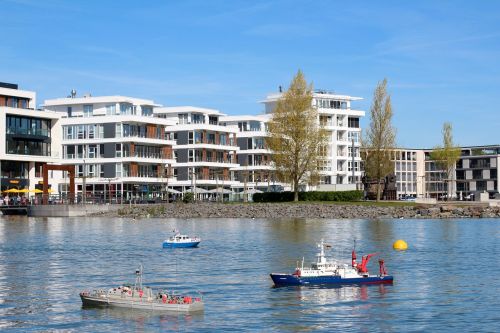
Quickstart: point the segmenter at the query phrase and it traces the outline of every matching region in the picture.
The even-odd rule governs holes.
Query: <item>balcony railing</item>
[[[135,133],[127,133],[122,135],[123,138],[133,137],[134,138],[141,138],[154,139],[167,140],[171,140],[167,137],[162,138],[161,136],[157,135],[149,136],[145,133],[133,132]]]
[[[208,158],[208,157],[204,159],[202,157],[196,156],[195,155],[194,161],[192,157],[191,159],[190,157],[189,162],[206,162],[221,163],[225,163],[236,164],[235,159],[231,158],[227,158],[226,160],[218,158]]]
[[[50,137],[50,131],[46,129],[31,128],[25,129],[27,128],[9,127],[6,129],[8,135],[9,134],[28,135],[41,136]]]
[[[172,159],[173,155],[172,154],[152,153],[140,152],[136,152],[133,154],[127,151],[125,151],[120,155],[122,156],[118,156],[121,154],[116,154],[116,157],[134,157],[152,159]]]
[[[51,156],[50,152],[44,151],[40,149],[30,149],[24,148],[26,149],[9,149],[7,150],[7,154],[25,155],[40,156]]]

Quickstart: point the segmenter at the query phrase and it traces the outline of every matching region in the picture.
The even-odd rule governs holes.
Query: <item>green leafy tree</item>
[[[316,108],[312,106],[313,93],[312,86],[306,83],[303,73],[299,70],[288,88],[278,101],[271,120],[268,126],[269,135],[266,139],[267,146],[273,151],[273,161],[275,166],[277,178],[282,182],[291,183],[294,191],[294,201],[298,201],[298,195],[299,185],[304,183],[315,184],[319,177],[318,165],[323,155],[324,149],[318,149],[326,144],[326,132],[320,125]]]
[[[444,170],[445,174],[444,184],[448,183],[449,184],[453,182],[454,178],[454,170],[456,163],[459,159],[461,154],[460,148],[454,144],[453,140],[452,129],[452,124],[448,122],[444,122],[442,131],[443,137],[443,145],[441,146],[435,147],[430,156],[432,160],[434,160],[437,166],[443,170]],[[448,197],[451,196],[451,190],[450,186],[447,186]]]
[[[392,152],[395,147],[396,131],[392,124],[392,118],[393,114],[391,102],[391,98],[387,91],[387,78],[378,83],[375,89],[372,103],[370,111],[370,124],[366,131],[365,136],[362,142],[362,155],[364,162],[364,170],[367,177],[377,180],[377,191],[376,200],[379,201],[381,193],[381,180],[389,174],[394,172],[394,163],[391,158]]]

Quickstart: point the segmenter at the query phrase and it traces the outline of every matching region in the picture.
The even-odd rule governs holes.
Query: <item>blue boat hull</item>
[[[197,242],[179,243],[173,243],[163,242],[163,248],[188,248],[197,247],[200,242],[198,240]]]
[[[333,276],[307,277],[299,277],[295,275],[289,274],[270,274],[270,275],[276,287],[286,286],[329,285],[365,284],[389,284],[393,283],[393,276],[388,275],[386,276],[374,276],[354,278],[343,278],[339,276]]]

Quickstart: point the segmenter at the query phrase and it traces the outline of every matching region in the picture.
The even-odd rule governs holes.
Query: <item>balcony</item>
[[[128,151],[124,151],[123,154],[117,154],[120,152],[117,152],[116,157],[134,157],[150,159],[171,159],[173,158],[173,154],[152,153],[140,152],[136,152],[132,154]]]
[[[51,157],[51,156],[50,152],[46,151],[41,150],[43,149],[39,149],[17,148],[19,149],[8,149],[6,153],[8,154],[23,155],[40,156],[44,156]]]
[[[191,158],[190,157],[188,162],[199,162],[218,163],[223,163],[234,164],[236,163],[234,158],[229,158],[229,156],[226,160],[219,158],[208,158],[208,157],[204,159],[203,158],[199,156],[195,156],[194,161],[192,157]]]
[[[45,137],[50,137],[50,130],[45,129],[31,128],[26,129],[26,128],[11,127],[7,127],[6,131],[8,135],[32,136]]]

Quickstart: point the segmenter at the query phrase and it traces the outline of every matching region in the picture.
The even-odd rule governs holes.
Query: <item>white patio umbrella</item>
[[[166,191],[169,193],[176,194],[180,194],[181,192],[177,190],[169,188],[168,187]]]
[[[217,188],[215,189],[210,190],[207,192],[213,193],[217,193],[230,194],[234,193],[231,190],[222,188]]]
[[[257,189],[250,189],[245,192],[248,194],[262,193],[264,192]]]
[[[196,187],[195,186],[195,191],[198,195],[199,194],[209,193],[209,191],[202,188]],[[191,192],[191,193],[193,192],[193,188],[191,188],[185,192]]]

